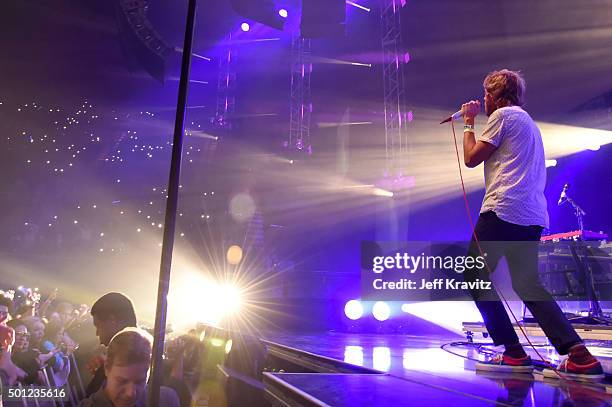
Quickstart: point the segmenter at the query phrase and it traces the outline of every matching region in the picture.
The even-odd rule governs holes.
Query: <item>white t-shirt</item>
[[[487,142],[497,147],[491,155],[484,163],[484,170],[486,191],[480,213],[494,211],[499,218],[507,222],[523,226],[538,225],[548,229],[549,221],[544,190],[546,182],[546,172],[544,150],[540,131],[528,113],[518,106],[498,108],[489,118],[486,126],[479,140]]]

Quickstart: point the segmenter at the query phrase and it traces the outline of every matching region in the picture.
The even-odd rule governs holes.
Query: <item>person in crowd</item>
[[[68,349],[63,341],[64,333],[64,329],[61,322],[55,322],[47,324],[44,337],[42,341],[41,350],[44,354],[39,355],[39,359],[42,363],[46,363],[51,367],[51,371],[48,371],[51,385],[56,386],[62,386],[67,382],[71,367],[69,357],[67,353]]]
[[[15,339],[15,332],[13,328],[4,324],[0,324],[0,382],[2,387],[13,386],[16,382],[25,378],[26,374],[25,372],[13,363],[11,356],[11,352]]]
[[[53,358],[49,361],[51,366],[55,372],[63,371],[68,362],[67,358],[63,351],[64,350],[63,335],[63,327],[60,322],[52,322],[46,326],[44,338],[43,338],[40,350],[45,353],[53,353]]]
[[[13,304],[11,299],[3,295],[0,295],[0,324],[2,324],[6,325],[6,324],[10,319]]]
[[[10,324],[14,331],[15,335],[15,340],[12,349],[12,353],[19,352],[23,352],[29,350],[29,334],[25,325],[21,321],[17,320],[13,320]]]
[[[30,317],[22,319],[30,334],[30,349],[38,353],[37,357],[42,367],[45,366],[49,361],[55,357],[55,354],[60,350],[57,348],[49,348],[44,346],[44,339],[46,326],[42,319],[38,317]]]
[[[80,407],[145,407],[147,403],[147,379],[151,361],[152,339],[150,335],[141,329],[128,327],[117,333],[109,342],[107,356],[104,366],[106,381],[94,394],[81,402]],[[179,398],[172,389],[162,386],[160,392],[159,405],[166,407],[179,407]]]
[[[73,305],[69,303],[65,302],[61,302],[55,307],[55,312],[58,314],[63,326],[66,327],[70,325],[75,317],[74,312],[75,310]]]
[[[15,341],[11,353],[11,358],[14,364],[25,372],[27,374],[23,379],[23,384],[27,385],[36,384],[43,384],[44,381],[42,375],[41,369],[42,367],[38,358],[39,353],[29,348],[29,337],[30,335],[25,324],[18,320],[13,326],[15,333]]]
[[[181,407],[189,407],[192,403],[192,396],[188,386],[185,380],[185,370],[186,362],[192,361],[194,357],[199,361],[199,359],[194,353],[194,347],[192,339],[189,335],[185,335],[168,342],[165,354],[166,358],[164,368],[164,384],[173,389],[179,397]]]
[[[41,350],[42,345],[42,341],[44,337],[45,333],[45,325],[42,319],[38,317],[30,317],[22,319],[27,327],[30,334],[30,348],[35,349]]]
[[[120,293],[114,292],[110,292],[98,299],[91,308],[91,313],[98,338],[101,345],[108,346],[111,339],[120,331],[129,327],[136,327],[137,320],[133,304],[131,300],[126,296]],[[91,370],[94,371],[94,376],[88,385],[86,391],[86,395],[90,396],[101,388],[106,379],[104,366],[102,358],[95,358],[90,364]]]

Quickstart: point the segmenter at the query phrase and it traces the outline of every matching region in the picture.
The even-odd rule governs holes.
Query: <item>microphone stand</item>
[[[576,216],[580,232],[584,232],[584,227],[583,218],[586,214],[582,208],[569,196],[566,194],[564,199],[561,204],[562,205],[566,202],[570,203],[572,206],[574,210],[575,216]]]

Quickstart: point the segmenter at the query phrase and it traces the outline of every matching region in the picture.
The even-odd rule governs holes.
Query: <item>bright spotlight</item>
[[[389,305],[385,302],[379,301],[374,304],[372,311],[373,317],[379,321],[383,321],[387,320],[390,316],[390,309]]]
[[[482,317],[474,304],[467,301],[456,301],[452,302],[434,301],[433,302],[411,303],[402,304],[401,308],[402,312],[410,314],[450,331],[458,333],[462,333],[462,323],[465,321],[482,321]]]
[[[242,305],[242,298],[240,290],[235,286],[229,284],[220,287],[219,300],[219,305],[224,308],[222,311],[224,316],[228,316],[237,313],[240,309]]]
[[[349,300],[345,305],[344,310],[346,317],[352,320],[356,320],[362,317],[363,313],[363,307],[360,301],[358,300]]]
[[[197,271],[187,271],[176,275],[169,297],[169,313],[176,326],[183,328],[199,322],[213,325],[217,325],[238,315],[243,305],[242,291],[239,287],[226,283],[220,283],[207,278]]]
[[[391,355],[390,348],[386,347],[374,347],[372,357],[373,367],[378,370],[383,371],[389,371],[391,364]]]
[[[242,31],[247,32],[250,30],[250,25],[247,23],[245,22],[241,24],[241,27]]]
[[[555,167],[557,164],[557,160],[555,159],[551,159],[549,160],[545,160],[545,162],[546,168],[553,167]]]
[[[389,191],[379,188],[375,188],[373,192],[375,194],[373,195],[384,197],[392,197],[394,196],[393,192]]]
[[[363,366],[363,348],[360,346],[354,346],[348,345],[350,346],[345,346],[344,361],[354,365]]]
[[[243,251],[241,247],[237,245],[231,245],[233,246],[229,247],[226,256],[227,260],[230,265],[235,265],[239,264],[243,257]]]
[[[288,13],[286,9],[280,9],[278,13],[282,18],[286,18],[288,17]]]
[[[601,145],[596,143],[595,144],[591,144],[587,146],[587,149],[593,151],[598,151],[600,149]]]
[[[359,9],[360,9],[366,12],[370,12],[371,10],[368,8],[358,4],[349,0],[347,0],[346,3],[347,4]]]

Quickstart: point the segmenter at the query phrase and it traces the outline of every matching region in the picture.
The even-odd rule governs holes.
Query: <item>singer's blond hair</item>
[[[502,70],[490,72],[486,77],[483,83],[483,85],[486,91],[493,96],[494,100],[505,102],[505,104],[509,104],[519,106],[523,106],[525,102],[524,101],[526,86],[525,80],[519,71],[513,71],[506,69],[502,69]]]

